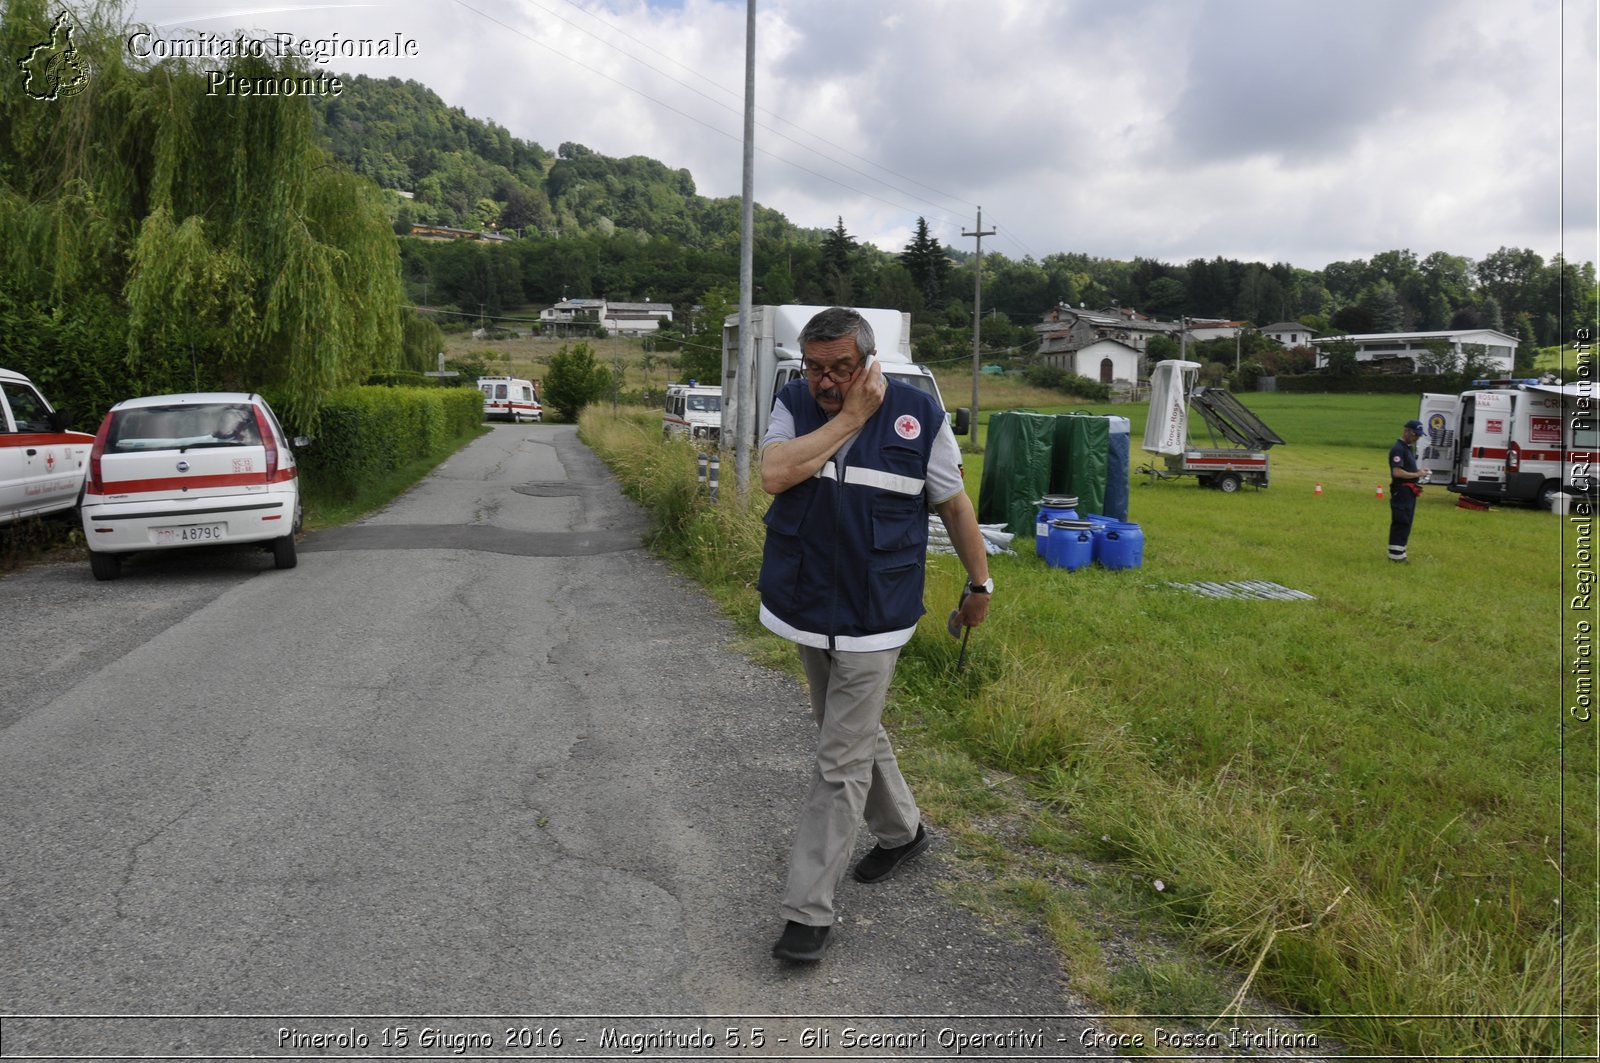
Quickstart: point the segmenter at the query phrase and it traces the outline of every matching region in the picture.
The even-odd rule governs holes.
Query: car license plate
[[[225,538],[226,525],[222,523],[214,523],[160,528],[154,529],[154,541],[159,545],[171,545],[201,543],[219,541]]]

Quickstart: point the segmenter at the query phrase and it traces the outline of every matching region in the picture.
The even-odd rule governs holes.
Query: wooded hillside
[[[492,314],[522,303],[552,302],[565,295],[674,302],[685,310],[711,288],[737,279],[738,201],[699,196],[690,173],[641,156],[614,159],[569,141],[553,152],[449,106],[420,83],[356,77],[343,97],[320,101],[322,128],[334,155],[385,187],[414,194],[389,201],[400,232],[414,221],[519,233],[518,246],[407,249],[407,282],[414,298]],[[1333,263],[1320,270],[1218,257],[1173,264],[1147,258],[1105,259],[1066,251],[1017,260],[989,250],[984,261],[985,342],[998,351],[1026,351],[1039,315],[1057,303],[1131,306],[1154,316],[1223,318],[1261,325],[1296,319],[1318,331],[1359,332],[1489,327],[1517,334],[1530,346],[1563,343],[1575,323],[1595,320],[1595,267],[1547,260],[1535,250],[1503,247],[1477,260],[1443,252],[1383,251],[1366,260]],[[968,250],[937,246],[919,219],[918,237],[898,254],[859,244],[842,216],[830,230],[801,230],[776,211],[758,207],[757,302],[846,302],[911,310],[925,336],[930,328],[967,329],[973,281]]]

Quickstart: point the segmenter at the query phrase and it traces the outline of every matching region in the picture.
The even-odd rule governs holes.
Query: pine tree
[[[849,305],[853,300],[859,251],[858,241],[847,234],[840,216],[836,228],[825,234],[822,245],[823,284],[830,300],[838,305]]]
[[[940,244],[931,237],[925,218],[919,217],[915,236],[900,255],[900,260],[911,275],[925,307],[935,307],[942,303],[949,270],[949,263]]]

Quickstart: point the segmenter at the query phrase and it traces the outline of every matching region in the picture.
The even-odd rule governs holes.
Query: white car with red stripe
[[[94,435],[67,431],[67,416],[52,407],[29,379],[11,370],[0,370],[0,524],[77,507]]]
[[[294,452],[270,406],[260,395],[244,393],[203,393],[148,397],[123,401],[109,411],[94,441],[80,513],[94,577],[114,580],[120,573],[123,555],[132,552],[211,544],[261,543],[271,549],[277,569],[293,568],[297,562],[294,538],[303,518]]]
[[[8,369],[0,369],[0,525],[28,517],[71,509],[78,502],[94,436],[66,430],[67,416],[53,409],[27,377]]]

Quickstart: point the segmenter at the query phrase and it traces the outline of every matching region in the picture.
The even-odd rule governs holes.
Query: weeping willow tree
[[[0,56],[41,56],[30,81],[26,62],[0,63],[0,342],[6,343],[8,363],[20,361],[93,408],[132,394],[217,388],[271,390],[297,424],[313,424],[321,397],[333,388],[394,367],[401,345],[403,293],[395,238],[377,189],[336,163],[316,141],[310,105],[303,96],[211,96],[201,70],[175,60],[132,66],[123,48],[131,32],[118,3],[69,10],[70,41],[55,14],[40,0],[11,0],[0,15]],[[293,60],[243,58],[226,63],[241,79],[299,77],[307,72]]]

